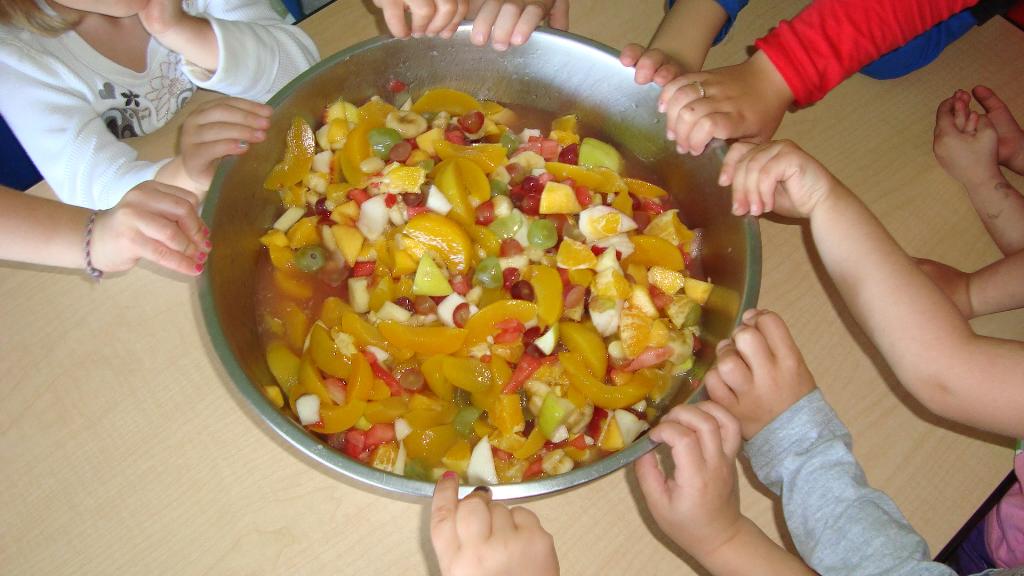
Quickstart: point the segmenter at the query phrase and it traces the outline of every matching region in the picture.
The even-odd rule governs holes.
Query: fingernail
[[[524,43],[526,39],[521,35],[514,35],[511,40],[513,44],[520,45]]]
[[[732,213],[735,215],[741,215],[741,209],[739,205],[735,203],[732,206]]]
[[[208,250],[212,248],[212,242],[208,239],[204,241],[204,247]]]
[[[198,263],[202,263],[206,261],[208,257],[208,253],[204,252],[200,252],[197,256],[196,259]]]
[[[249,145],[249,143],[248,142],[244,140],[240,140],[238,143],[238,147],[241,149],[248,149]]]
[[[742,318],[745,322],[755,317],[759,313],[759,309],[754,308],[746,310],[743,314]]]
[[[209,228],[204,228],[204,229],[203,233],[205,237],[209,237],[211,233],[211,232]]]
[[[448,480],[457,479],[458,477],[457,473],[453,471],[449,470],[450,471],[446,471],[443,475],[442,478]]]
[[[718,184],[721,186],[725,186],[727,181],[726,175],[722,174],[721,173],[718,179]]]
[[[719,352],[724,348],[730,344],[731,344],[731,339],[722,339],[715,347],[716,352]]]
[[[487,486],[480,485],[482,486],[477,486],[473,489],[472,493],[480,492],[485,494],[489,494],[491,493],[491,489]]]
[[[266,135],[265,131],[261,130],[256,130],[255,135],[256,139],[262,141],[266,136]]]
[[[196,263],[194,268],[197,273],[201,273],[202,272],[204,268],[204,264],[200,263]]]

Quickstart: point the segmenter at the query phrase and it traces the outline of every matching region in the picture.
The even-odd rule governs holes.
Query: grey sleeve
[[[898,576],[903,575],[956,575],[951,568],[932,561],[926,544],[910,525],[889,497],[868,485],[862,469],[852,453],[850,434],[818,391],[814,390],[778,417],[746,444],[744,449],[758,478],[775,493],[781,495],[786,523],[798,551],[811,568],[822,574]]]

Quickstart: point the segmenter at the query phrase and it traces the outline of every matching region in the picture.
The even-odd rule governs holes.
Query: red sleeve
[[[866,65],[955,14],[976,4],[979,0],[815,0],[790,21],[784,21],[754,44],[771,60],[790,88],[797,106],[806,106],[819,100],[833,88]]]

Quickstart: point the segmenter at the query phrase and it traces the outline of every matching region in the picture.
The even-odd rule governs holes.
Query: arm
[[[809,216],[812,235],[822,261],[857,321],[886,359],[903,385],[928,408],[939,415],[979,428],[1014,437],[1024,436],[1024,396],[1020,392],[1020,375],[1024,370],[1024,343],[976,335],[956,306],[898,245],[867,207],[811,157],[790,142],[774,142],[756,147],[746,144],[733,145],[724,163],[722,184],[727,186],[734,176],[734,212],[758,214],[775,209],[784,216]]]
[[[968,293],[973,315],[978,316],[1024,307],[1024,291],[1020,290],[1024,283],[1024,250],[997,261],[973,273],[968,276]]]
[[[0,91],[0,112],[41,173],[63,202],[94,208],[108,208],[114,205],[133,187],[144,181],[153,179],[162,163],[138,161],[136,151],[112,135],[84,95],[94,90],[72,70],[52,56],[43,53],[13,38],[5,38],[0,43],[0,83],[8,88]]]
[[[217,60],[211,68],[189,58],[194,63],[200,65],[202,69],[191,66],[185,68],[192,81],[202,88],[252,100],[264,102],[286,84],[319,60],[319,54],[311,39],[300,28],[288,24],[274,11],[266,0],[235,0],[218,2],[210,0],[197,2],[200,11],[196,15],[208,22],[216,36]]]
[[[818,391],[814,390],[773,421],[748,442],[745,448],[757,477],[782,498],[787,527],[798,550],[811,567],[823,574],[845,573],[855,564],[859,575],[954,575],[950,568],[931,561],[927,545],[909,524],[889,497],[868,485],[864,473],[851,452],[848,432]]]
[[[209,250],[208,231],[195,212],[199,200],[187,191],[149,181],[131,190],[116,208],[97,213],[92,233],[91,248],[92,265],[103,272],[117,272],[130,269],[141,257],[183,274],[195,275],[201,272]],[[0,243],[0,259],[51,266],[82,269],[86,265],[84,247],[85,230],[92,214],[92,210],[56,202],[0,187],[0,228],[3,232],[3,239]]]
[[[979,0],[815,0],[790,21],[783,21],[767,35],[754,43],[768,58],[785,80],[793,94],[793,101],[799,106],[806,106],[819,100],[833,88],[867,64],[924,32],[936,24],[975,4]]]
[[[638,44],[629,44],[621,51],[620,62],[625,66],[636,68],[635,81],[639,84],[656,83],[662,87],[683,72],[701,70],[708,51],[720,32],[735,17],[735,13],[728,11],[717,0],[683,0],[673,4],[646,48]],[[746,2],[729,2],[731,8],[738,12]]]

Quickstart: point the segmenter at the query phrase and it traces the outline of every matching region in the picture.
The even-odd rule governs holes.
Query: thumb
[[[660,467],[654,452],[650,451],[639,458],[634,466],[639,486],[644,496],[647,507],[654,514],[666,508],[670,493],[666,478]]]

